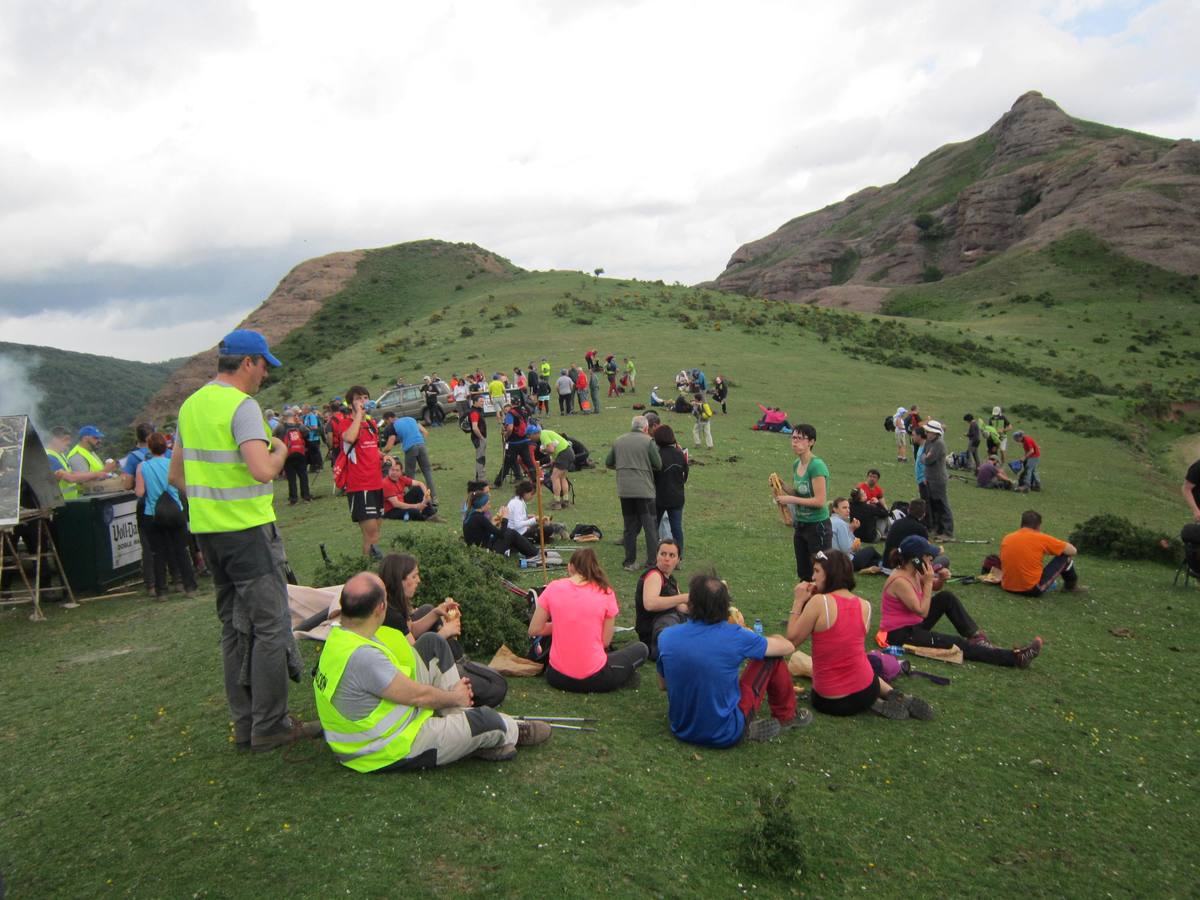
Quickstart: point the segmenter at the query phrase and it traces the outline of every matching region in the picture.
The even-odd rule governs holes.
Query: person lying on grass
[[[428,631],[411,644],[402,632],[383,625],[388,609],[384,583],[375,573],[361,572],[346,582],[341,593],[341,626],[332,629],[320,657],[313,682],[317,708],[327,743],[341,764],[358,772],[411,771],[445,765],[471,755],[493,761],[509,760],[516,756],[517,746],[543,743],[550,738],[550,727],[544,722],[519,722],[488,707],[471,708],[471,683],[460,675],[445,638]]]
[[[850,556],[840,551],[832,550],[815,557],[813,581],[796,584],[787,637],[797,647],[812,638],[812,705],[816,711],[833,716],[851,716],[868,709],[889,719],[933,719],[932,706],[920,698],[895,690],[882,678],[864,649],[871,613],[870,604],[853,593],[855,582]]]
[[[955,646],[961,647],[965,659],[1003,666],[1028,668],[1044,646],[1040,636],[1025,646],[1011,651],[993,645],[967,612],[961,602],[953,593],[944,590],[934,593],[934,559],[940,549],[918,535],[910,535],[901,541],[891,560],[893,570],[883,588],[882,597],[881,628],[886,632],[889,645],[909,645],[946,649]],[[949,635],[931,630],[945,616],[955,628],[958,634]]]
[[[684,622],[688,614],[688,596],[680,594],[673,574],[679,562],[679,546],[672,537],[660,540],[655,566],[647,569],[638,580],[635,596],[635,630],[639,639],[649,647],[649,659],[657,660],[657,638],[664,629]]]
[[[553,636],[545,679],[553,688],[578,693],[609,692],[636,683],[634,676],[647,657],[649,648],[642,642],[635,642],[615,651],[609,650],[615,630],[615,619],[620,611],[614,591],[593,550],[585,548],[575,551],[567,565],[568,577],[552,581],[540,595],[527,632],[531,638]]]
[[[694,575],[689,584],[689,620],[659,633],[657,668],[660,688],[668,693],[668,714],[671,731],[681,741],[724,749],[745,740],[766,741],[778,735],[781,729],[807,725],[813,717],[807,709],[797,710],[795,694],[784,658],[794,652],[794,645],[783,635],[764,636],[730,621],[730,594],[727,586],[713,573]],[[771,716],[757,718],[757,711],[766,694]],[[739,677],[739,669],[745,659],[749,661]]]

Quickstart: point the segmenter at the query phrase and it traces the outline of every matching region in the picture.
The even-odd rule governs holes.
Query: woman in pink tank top
[[[880,677],[864,648],[871,610],[869,603],[852,593],[855,583],[851,557],[839,551],[826,551],[815,556],[813,582],[802,582],[796,586],[787,638],[797,646],[811,636],[813,679],[812,705],[818,712],[842,716],[853,715],[868,709],[891,719],[917,718],[931,719],[934,711],[925,701],[894,689]]]

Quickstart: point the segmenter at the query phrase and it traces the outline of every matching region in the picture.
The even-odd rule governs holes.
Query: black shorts
[[[374,519],[379,519],[383,517],[383,492],[380,490],[358,491],[346,494],[352,521],[357,522]]]
[[[559,452],[560,453],[555,457],[552,468],[568,472],[573,471],[575,460],[575,455],[572,448],[567,448]]]

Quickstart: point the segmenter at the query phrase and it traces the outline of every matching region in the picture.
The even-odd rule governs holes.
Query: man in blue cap
[[[104,435],[98,428],[92,425],[85,425],[79,431],[79,440],[66,456],[67,463],[71,471],[76,473],[95,472],[111,473],[116,471],[117,463],[113,460],[103,461],[98,454],[99,448]]]
[[[300,659],[290,627],[285,571],[286,558],[275,520],[272,483],[283,467],[288,453],[281,439],[271,436],[258,403],[253,400],[271,368],[280,366],[261,333],[241,328],[227,335],[218,347],[217,376],[186,399],[179,412],[178,431],[170,466],[170,483],[188,492],[190,529],[194,533],[212,575],[216,593],[226,694],[234,722],[234,738],[237,749],[264,751],[321,734],[319,723],[304,723],[287,712],[288,678],[300,679]]]

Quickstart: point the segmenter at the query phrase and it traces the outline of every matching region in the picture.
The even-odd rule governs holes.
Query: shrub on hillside
[[[1096,515],[1077,525],[1068,538],[1080,551],[1116,559],[1129,560],[1148,560],[1176,565],[1182,556],[1182,545],[1178,538],[1170,538],[1160,532],[1136,525],[1126,518],[1110,514]]]
[[[936,266],[931,264],[925,266],[922,272],[922,282],[929,283],[940,281],[943,277],[943,272]]]
[[[741,836],[737,863],[746,870],[762,876],[790,881],[803,875],[804,863],[802,835],[807,831],[794,810],[790,794],[772,786],[766,786],[755,789],[751,821]]]
[[[513,576],[513,564],[510,560],[464,544],[458,538],[421,529],[421,525],[413,525],[398,534],[391,543],[394,551],[412,553],[418,560],[422,582],[414,603],[439,603],[448,596],[460,603],[464,629],[460,641],[466,652],[481,659],[489,658],[504,643],[520,654],[527,645],[527,601],[505,590],[499,579]],[[318,585],[343,584],[350,576],[365,570],[378,571],[378,563],[360,556],[344,554],[335,557],[318,570],[314,579]]]

